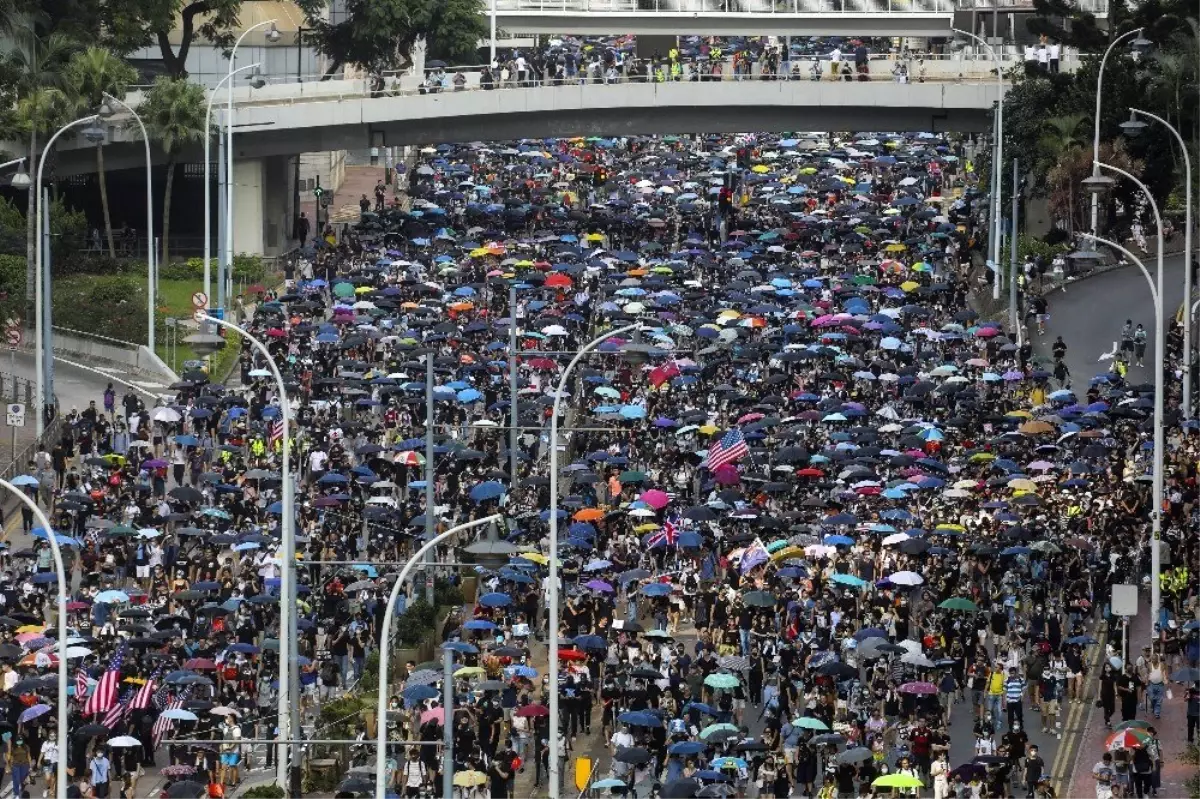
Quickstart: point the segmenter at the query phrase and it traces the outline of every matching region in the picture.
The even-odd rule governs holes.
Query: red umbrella
[[[205,658],[194,658],[185,662],[184,668],[192,670],[215,670],[217,667],[213,660]]]
[[[557,287],[568,288],[573,285],[570,277],[563,273],[555,273],[548,275],[544,283],[545,287]]]
[[[517,708],[514,712],[514,715],[520,717],[543,717],[549,715],[549,711],[545,706],[538,704],[529,704]]]
[[[578,661],[587,660],[587,654],[579,650],[571,649],[559,649],[558,654],[560,660]]]

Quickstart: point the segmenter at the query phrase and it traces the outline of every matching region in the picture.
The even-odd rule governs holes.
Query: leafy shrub
[[[263,279],[266,272],[260,256],[239,254],[234,256],[233,267],[233,280],[243,282],[256,282]],[[202,280],[204,270],[204,258],[191,258],[184,262],[177,262],[161,267],[160,272],[161,279],[182,280]],[[210,261],[210,270],[215,276],[217,268],[217,260],[213,257]]]
[[[405,612],[396,621],[396,636],[401,645],[407,648],[412,648],[417,646],[432,632],[435,622],[436,609],[420,597],[406,608]]]
[[[82,212],[67,208],[61,200],[53,200],[50,206],[51,254],[54,261],[84,248],[86,243],[88,228],[86,215]],[[26,253],[26,215],[9,199],[0,197],[0,254],[22,254]]]
[[[240,795],[246,799],[284,799],[286,794],[283,788],[274,783],[268,783],[255,786],[250,788]]]
[[[88,276],[55,282],[53,292],[54,325],[62,327],[87,331],[125,341],[145,343],[146,296],[144,283],[133,277],[121,275]]]

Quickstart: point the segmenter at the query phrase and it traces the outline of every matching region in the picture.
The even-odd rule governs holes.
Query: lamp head
[[[98,116],[104,119],[108,119],[115,115],[115,110],[108,100],[104,100],[100,105],[97,111]]]
[[[28,189],[32,182],[28,173],[23,166],[11,177],[11,186],[16,189]]]
[[[1149,126],[1138,118],[1136,112],[1131,111],[1129,120],[1118,125],[1124,134],[1132,138],[1140,136],[1143,131]]]
[[[1115,181],[1111,178],[1097,172],[1080,182],[1084,189],[1093,194],[1100,195],[1106,194],[1115,185]]]
[[[254,89],[259,89],[264,87],[266,83],[265,79],[258,70],[255,70],[248,78],[249,85]]]
[[[1134,39],[1130,44],[1131,51],[1144,55],[1153,49],[1154,43],[1148,39],[1139,31],[1138,35]]]
[[[82,136],[94,144],[103,144],[107,138],[106,133],[102,127],[93,122],[81,131]]]
[[[275,43],[279,41],[281,37],[281,34],[277,27],[276,23],[272,22],[265,34],[265,38],[270,43]]]

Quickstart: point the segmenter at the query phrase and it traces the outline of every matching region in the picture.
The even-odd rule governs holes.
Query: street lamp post
[[[391,591],[380,628],[379,647],[379,675],[377,709],[376,715],[377,741],[375,772],[376,786],[374,796],[379,797],[388,796],[386,766],[387,722],[389,685],[388,676],[390,657],[390,633],[397,600],[411,572],[439,543],[466,530],[503,520],[503,514],[494,514],[455,526],[427,541],[403,566]],[[452,724],[453,708],[445,708],[444,725]]]
[[[642,328],[641,323],[636,323],[607,332],[584,345],[574,356],[562,373],[555,390],[550,421],[549,491],[550,495],[549,524],[549,566],[547,596],[548,617],[549,741],[549,797],[557,799],[561,793],[559,766],[559,730],[560,726],[558,684],[559,669],[558,654],[559,650],[558,635],[559,616],[558,537],[558,422],[561,399],[571,372],[582,357],[609,339]]]
[[[79,125],[94,123],[99,117],[96,113],[67,123],[53,134],[43,149],[39,158],[35,187],[36,229],[38,233],[35,242],[35,336],[36,340],[35,355],[36,385],[38,407],[36,415],[36,433],[40,439],[45,429],[45,407],[53,403],[45,397],[47,380],[45,372],[47,359],[52,366],[52,354],[44,352],[46,340],[44,300],[50,290],[49,281],[43,274],[43,213],[48,214],[48,208],[43,212],[43,199],[41,189],[43,171],[47,154],[52,150],[55,142],[63,133]]]
[[[983,46],[992,58],[997,78],[997,106],[993,146],[993,165],[991,182],[991,189],[989,233],[991,256],[990,260],[994,271],[993,280],[993,299],[997,301],[1000,297],[1001,274],[1000,257],[1000,244],[1002,221],[1000,205],[1002,194],[1001,190],[1003,151],[1003,110],[1004,92],[1002,63],[996,52],[986,40],[976,34],[953,28],[954,33],[969,37]]]
[[[146,175],[146,198],[148,274],[147,293],[148,318],[147,347],[152,354],[155,350],[155,317],[156,267],[156,249],[154,245],[154,211],[152,191],[152,162],[150,141],[143,121],[134,109],[123,101],[106,92],[102,92],[106,101],[101,107],[99,114],[103,118],[110,117],[115,111],[109,103],[114,103],[122,107],[131,114],[142,134],[145,147]]]
[[[0,479],[0,485],[18,498],[32,513],[37,521],[47,533],[57,577],[56,584],[58,592],[57,631],[58,658],[57,679],[57,744],[59,756],[56,766],[56,799],[66,799],[68,785],[67,766],[69,747],[68,659],[66,655],[66,643],[68,639],[67,613],[66,608],[68,601],[67,576],[56,534],[38,504],[20,488],[6,480]]]
[[[1096,183],[1106,183],[1110,185],[1112,179],[1100,173],[1098,164],[1099,158],[1101,103],[1104,69],[1108,58],[1112,51],[1118,43],[1131,36],[1140,35],[1144,29],[1138,28],[1127,32],[1115,38],[1110,44],[1103,55],[1098,71],[1095,98],[1093,152],[1093,175],[1088,179]],[[1100,192],[1093,191],[1091,203],[1091,231],[1093,238],[1098,233],[1098,213]],[[1139,38],[1134,44],[1145,41]]]
[[[233,168],[234,153],[233,148],[233,128],[234,110],[232,84],[229,85],[226,121],[226,186],[225,270],[231,270],[233,261],[233,234],[234,220],[233,211],[234,203],[233,199],[234,191]],[[233,75],[238,48],[247,35],[259,28],[270,26],[265,36],[268,42],[276,42],[282,37],[276,26],[277,19],[270,19],[249,27],[240,35],[230,53],[227,80]],[[229,275],[219,268],[220,282],[218,289],[218,314],[224,314],[226,283]]]
[[[10,166],[16,166],[24,163],[27,159],[24,157],[16,159],[4,163],[0,163],[0,169],[6,168]]]
[[[236,332],[247,339],[264,358],[275,382],[279,395],[282,429],[281,474],[282,486],[282,506],[281,521],[282,557],[279,648],[279,660],[278,723],[281,741],[291,740],[296,730],[291,723],[298,714],[298,706],[291,694],[296,693],[298,680],[293,680],[293,670],[298,669],[295,604],[296,588],[295,566],[294,487],[291,471],[291,411],[284,380],[276,362],[265,344],[238,325],[203,312],[198,319]],[[288,767],[287,744],[277,744],[277,782],[281,788],[288,789]]]
[[[1192,210],[1192,168],[1187,144],[1177,129],[1164,119],[1150,112],[1130,107],[1131,119],[1120,126],[1126,133],[1136,136],[1146,125],[1135,117],[1139,114],[1159,122],[1171,132],[1180,146],[1183,156],[1185,175],[1185,248],[1184,289],[1185,305],[1190,301],[1193,289],[1191,262],[1193,255],[1192,231],[1193,227]],[[1182,383],[1183,418],[1192,417],[1191,382],[1191,368],[1193,340],[1191,330],[1191,313],[1184,313],[1182,322],[1183,326],[1183,343],[1182,352],[1184,365]]]
[[[205,309],[211,307],[211,269],[210,264],[211,252],[211,180],[210,176],[211,158],[211,116],[213,103],[222,86],[238,73],[259,67],[261,63],[255,63],[232,71],[220,80],[209,96],[205,116],[204,130],[205,134],[204,145],[204,218],[203,269],[204,293],[206,300]],[[232,85],[228,90],[232,95]]]
[[[1164,485],[1164,468],[1165,434],[1163,423],[1165,386],[1163,380],[1165,353],[1165,325],[1160,306],[1156,314],[1155,335],[1155,385],[1152,492],[1151,589],[1151,611],[1152,625],[1157,624],[1161,600],[1160,574],[1161,570],[1161,554],[1160,550]],[[1130,173],[1120,168],[1097,161],[1097,168],[1110,170],[1133,182],[1145,196],[1154,215],[1157,228],[1157,274],[1155,294],[1159,306],[1163,295],[1163,235],[1162,220],[1156,200],[1144,183]]]

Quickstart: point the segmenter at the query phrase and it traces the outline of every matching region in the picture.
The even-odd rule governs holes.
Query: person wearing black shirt
[[[1033,798],[1037,785],[1042,779],[1045,769],[1045,763],[1040,754],[1037,746],[1031,745],[1028,749],[1024,765],[1024,780],[1027,790],[1027,797]]]

